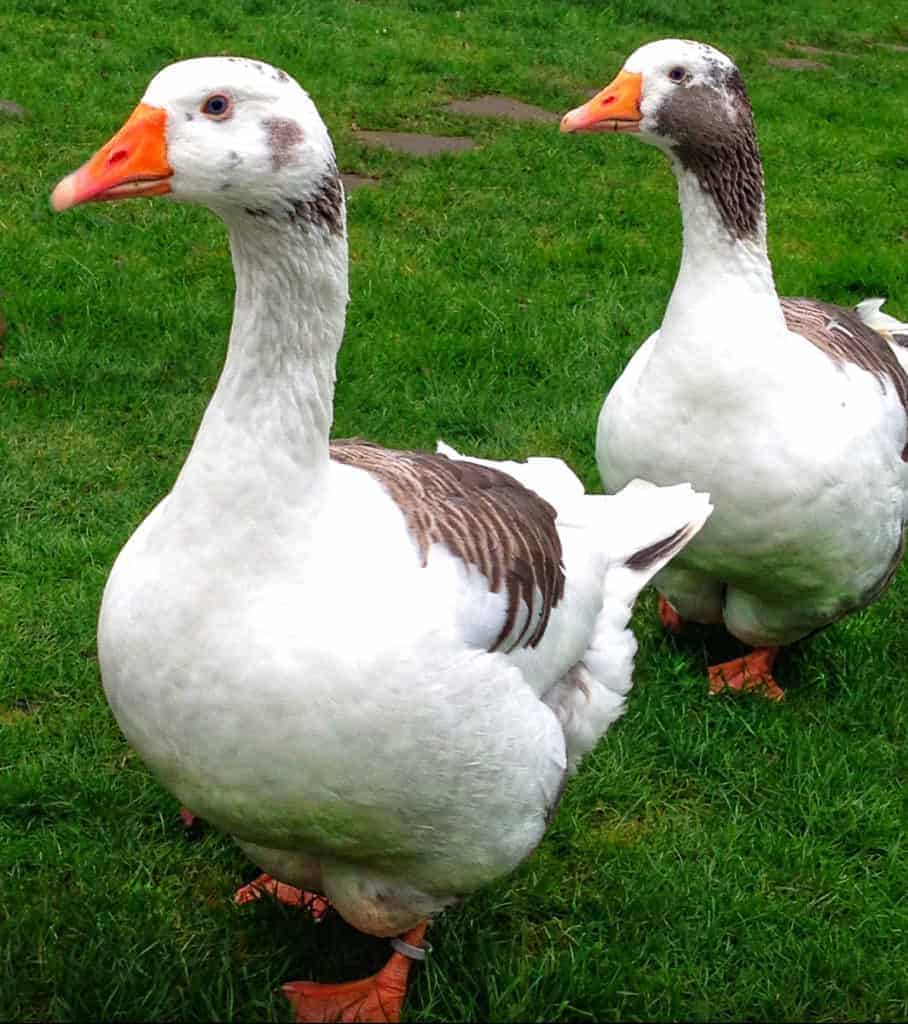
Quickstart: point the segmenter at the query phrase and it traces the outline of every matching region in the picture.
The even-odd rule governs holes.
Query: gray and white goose
[[[663,624],[677,630],[683,620],[724,624],[731,633],[755,649],[745,657],[710,668],[711,690],[760,686],[776,700],[783,694],[770,673],[779,649],[877,598],[901,564],[908,505],[908,380],[902,361],[908,362],[908,326],[880,312],[881,300],[867,300],[854,311],[811,299],[778,297],[767,250],[762,168],[748,95],[737,67],[725,54],[700,42],[666,39],[642,46],[630,56],[614,81],[586,104],[564,115],[563,132],[627,132],[665,152],[677,179],[683,223],[683,251],[678,276],[660,328],[639,349],[606,398],[598,423],[597,460],[607,493],[638,476],[664,484],[687,479],[710,492],[717,511],[693,544],[656,578]]]
[[[410,957],[418,955],[426,920],[453,901],[514,868],[541,840],[569,774],[623,710],[636,645],[627,625],[637,592],[697,531],[710,513],[708,499],[685,484],[665,489],[637,481],[615,497],[587,496],[574,474],[558,459],[485,466],[457,455],[390,450],[362,441],[330,442],[336,358],[344,330],[348,262],[344,197],[328,132],[310,98],[289,75],[260,61],[206,57],[171,65],[156,75],[129,121],[88,163],[58,184],[51,201],[58,210],[85,202],[154,195],[205,205],[223,220],[229,231],[236,282],[234,317],[225,366],[174,488],[140,525],[117,558],[103,595],[98,640],[104,690],[126,737],[164,784],[199,815],[231,835],[267,874],[239,891],[243,901],[266,889],[291,903],[309,899],[296,886],[318,891],[355,927],[377,936],[404,936],[385,968],[370,979],[332,987],[299,981],[287,987],[301,1020],[395,1020],[401,1009]]]

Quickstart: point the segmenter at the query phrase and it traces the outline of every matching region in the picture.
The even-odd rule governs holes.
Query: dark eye
[[[668,76],[671,81],[675,83],[681,83],[687,76],[686,69],[680,66],[676,66],[668,72]]]
[[[232,114],[232,103],[230,97],[221,93],[215,93],[208,97],[203,103],[201,107],[201,112],[210,117],[216,119],[224,119]]]

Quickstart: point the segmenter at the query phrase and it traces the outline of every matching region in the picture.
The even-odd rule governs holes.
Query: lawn
[[[359,936],[336,918],[318,926],[279,905],[233,906],[232,890],[256,872],[229,840],[211,831],[189,842],[177,822],[177,806],[124,743],[100,690],[94,636],[100,593],[117,550],[175,479],[220,369],[233,306],[226,233],[207,212],[157,200],[87,208],[56,218],[47,207],[50,189],[118,129],[159,67],[182,57],[221,52],[257,56],[287,69],[311,92],[332,132],[342,168],[382,179],[349,198],[352,301],[338,371],[335,435],[430,448],[438,437],[483,457],[562,456],[597,490],[593,440],[600,401],[637,346],[659,323],[676,271],[681,234],[673,180],[661,155],[628,139],[560,136],[556,126],[469,118],[442,110],[449,100],[496,92],[561,113],[607,82],[639,43],[670,34],[705,39],[735,56],[751,92],[766,169],[770,244],[780,291],[846,303],[887,293],[890,311],[908,320],[908,23],[895,2],[792,0],[390,2],[163,4],[91,0],[7,0],[0,15],[0,99],[20,104],[24,117],[0,109],[0,885],[0,1020],[289,1020],[279,983],[293,978],[346,979],[383,960],[386,944]],[[428,965],[417,970],[406,1012],[410,1020],[895,1020],[908,1018],[908,789],[908,568],[879,603],[791,650],[776,666],[785,702],[708,697],[703,665],[728,647],[705,630],[675,641],[660,634],[652,592],[642,598],[633,622],[641,645],[628,714],[582,766],[542,847],[518,871],[437,920]],[[422,159],[363,147],[355,127],[473,136],[475,149]],[[812,60],[822,68],[779,67],[770,58]]]

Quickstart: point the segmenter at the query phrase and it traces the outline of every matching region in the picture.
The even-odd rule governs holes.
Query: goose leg
[[[399,1021],[401,1011],[407,988],[409,971],[413,960],[422,958],[425,932],[428,922],[424,921],[404,935],[388,962],[379,972],[359,981],[339,984],[325,984],[303,981],[289,982],[282,987],[293,1008],[297,1024],[313,1024],[330,1021],[351,1022],[378,1022],[388,1024]]]
[[[289,906],[302,907],[308,911],[316,922],[321,921],[330,908],[330,902],[321,895],[303,890],[277,880],[264,872],[251,882],[241,887],[236,891],[234,899],[237,904],[244,904],[259,900],[266,894]]]
[[[658,610],[659,619],[662,626],[666,631],[676,635],[681,633],[683,622],[677,610],[661,595],[659,595]]]
[[[783,699],[784,693],[773,678],[771,671],[779,651],[779,647],[758,647],[743,657],[708,667],[710,694],[716,694],[727,688],[740,692],[760,690],[767,699],[778,701]]]

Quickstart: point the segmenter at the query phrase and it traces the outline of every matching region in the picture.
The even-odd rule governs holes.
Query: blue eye
[[[223,119],[229,116],[232,111],[232,104],[229,96],[221,93],[217,93],[208,97],[201,106],[201,112],[209,117],[217,119]]]
[[[668,72],[668,76],[671,81],[675,83],[680,83],[688,76],[685,68],[678,66],[673,68]]]

